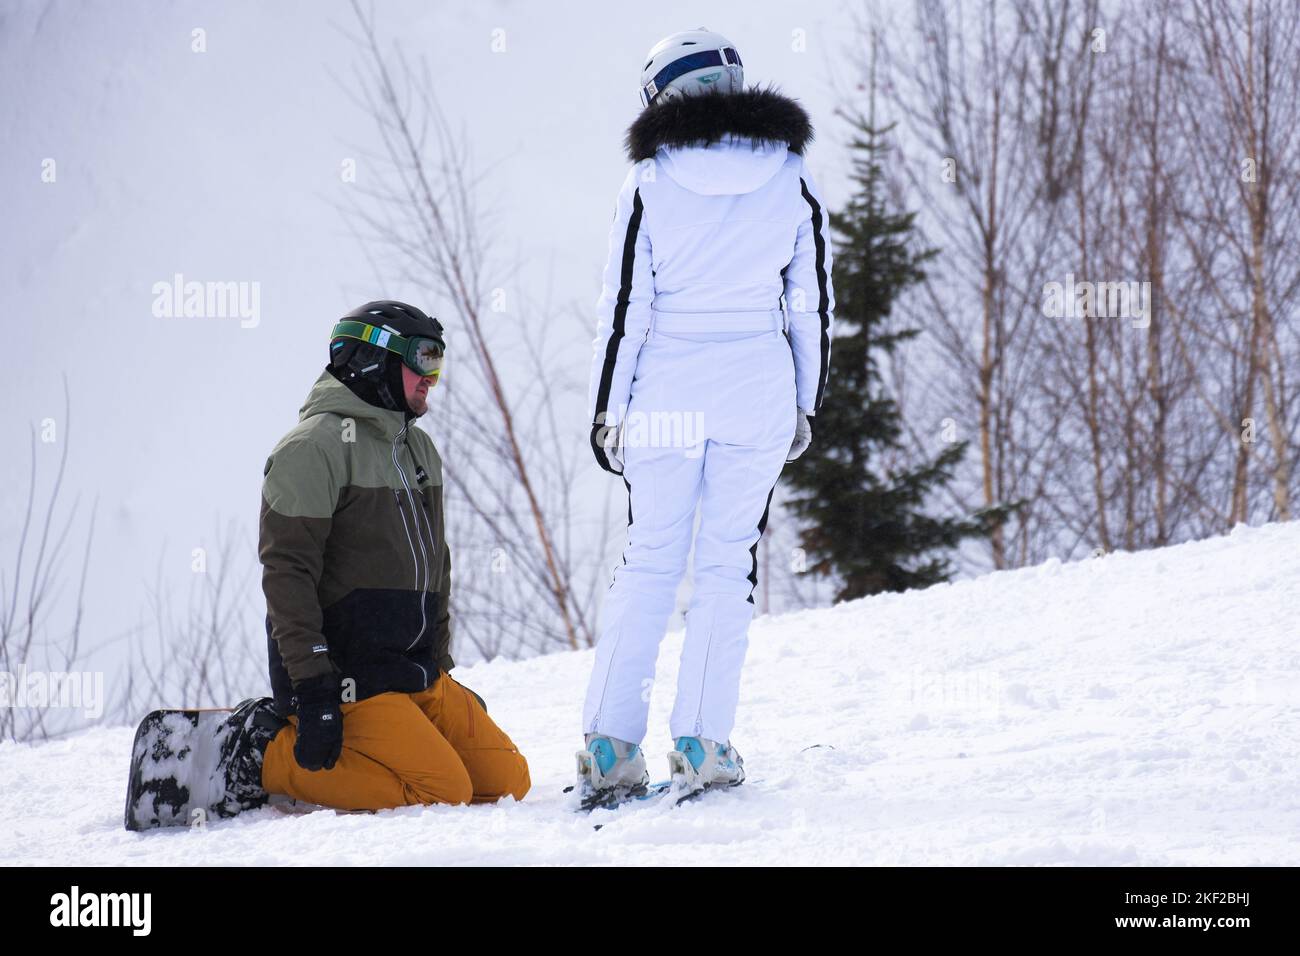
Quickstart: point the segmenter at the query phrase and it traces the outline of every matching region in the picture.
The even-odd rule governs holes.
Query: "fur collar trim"
[[[771,89],[754,88],[738,93],[709,93],[675,97],[655,103],[645,109],[629,128],[626,137],[626,151],[634,163],[653,157],[660,147],[707,146],[731,135],[752,139],[762,145],[785,142],[790,150],[800,155],[813,137],[813,130],[807,113],[797,102]]]

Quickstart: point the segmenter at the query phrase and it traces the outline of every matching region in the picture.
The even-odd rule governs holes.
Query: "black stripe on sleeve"
[[[603,422],[608,409],[609,398],[620,345],[625,333],[626,314],[629,304],[634,271],[636,246],[643,210],[642,200],[638,189],[634,192],[632,213],[629,217],[623,251],[620,286],[600,380],[594,414],[596,422]]]
[[[810,411],[816,411],[821,405],[828,374],[829,346],[829,300],[825,258],[826,247],[823,232],[823,219],[821,207],[809,190],[806,181],[800,178],[802,196],[810,206],[815,252],[815,264],[819,290],[818,314],[820,321],[820,362],[818,384],[814,407]]]

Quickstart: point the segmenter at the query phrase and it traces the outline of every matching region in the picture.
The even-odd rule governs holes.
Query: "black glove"
[[[341,753],[343,738],[343,720],[341,710],[341,684],[338,674],[330,673],[295,684],[296,713],[298,720],[294,757],[299,766],[308,771],[328,770],[333,768]]]
[[[590,439],[593,452],[600,467],[613,474],[619,475],[623,474],[623,463],[621,455],[621,450],[618,445],[618,427],[594,423],[591,427]]]

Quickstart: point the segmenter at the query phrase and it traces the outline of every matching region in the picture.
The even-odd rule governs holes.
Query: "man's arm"
[[[324,552],[341,483],[326,452],[310,440],[297,438],[276,449],[265,469],[259,532],[259,557],[263,567],[263,584],[272,634],[294,687],[305,681],[332,673],[327,644],[322,632],[322,613],[317,592],[323,569]]]
[[[784,286],[790,337],[795,364],[797,405],[812,415],[821,405],[828,375],[833,325],[834,296],[831,277],[832,259],[828,215],[811,175],[801,163],[799,186],[801,193],[801,218],[798,227],[794,254],[784,273]]]

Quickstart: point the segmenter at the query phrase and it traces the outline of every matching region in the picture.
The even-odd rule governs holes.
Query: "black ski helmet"
[[[329,372],[369,404],[413,416],[414,412],[407,406],[403,384],[401,357],[388,349],[352,338],[338,337],[331,340]],[[353,310],[338,321],[355,320],[392,331],[404,337],[420,336],[434,339],[442,346],[444,342],[443,328],[438,321],[412,305],[392,300],[381,300],[367,303]]]

